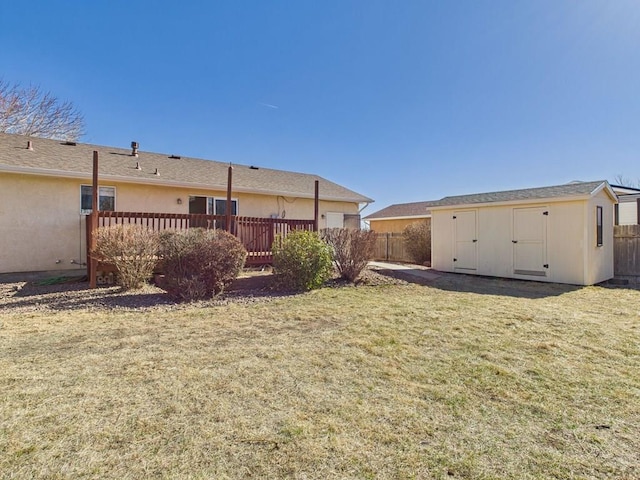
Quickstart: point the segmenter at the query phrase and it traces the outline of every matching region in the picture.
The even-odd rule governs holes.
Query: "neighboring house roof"
[[[130,149],[125,149],[78,143],[73,143],[12,134],[0,133],[0,172],[8,172],[85,179],[91,179],[93,150],[98,151],[100,180],[219,190],[226,191],[228,163],[141,151],[135,157]],[[314,182],[319,179],[319,197],[323,200],[370,203],[372,199],[316,175],[241,165],[233,165],[233,192],[240,192],[306,198],[314,198]],[[27,141],[32,141],[33,150],[27,150]],[[142,169],[135,169],[137,161]]]
[[[640,194],[640,189],[638,188],[619,185],[610,184],[610,185],[613,190],[618,196],[627,195],[635,195]]]
[[[429,207],[435,203],[434,201],[421,201],[423,202],[418,202],[395,204],[389,206],[383,209],[364,217],[364,220],[388,220],[412,218],[425,218],[430,216],[431,214]]]
[[[469,195],[451,196],[446,197],[432,204],[432,208],[446,207],[462,205],[524,202],[534,200],[544,200],[572,198],[579,197],[587,198],[604,189],[614,201],[617,201],[617,197],[606,180],[600,180],[589,182],[574,182],[566,184],[546,187],[473,194]]]

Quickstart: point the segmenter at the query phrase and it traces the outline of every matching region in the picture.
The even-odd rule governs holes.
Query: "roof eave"
[[[150,185],[183,188],[188,188],[208,190],[217,190],[226,191],[227,187],[226,184],[214,185],[210,184],[181,182],[159,178],[152,178],[146,179],[125,177],[117,175],[105,174],[100,174],[99,177],[102,180],[116,181],[122,183]],[[58,170],[6,165],[0,165],[0,172],[23,174],[63,178],[86,180],[92,180],[92,174],[84,172],[75,172],[63,170]],[[233,187],[234,192],[266,195],[293,196],[300,198],[314,199],[314,195],[310,194],[302,194],[294,192],[287,192],[264,189],[252,189],[240,187]],[[320,200],[345,202],[354,203],[371,203],[374,201],[366,197],[329,197],[320,195]]]
[[[428,214],[412,215],[403,216],[383,217],[373,217],[369,216],[364,218],[366,220],[372,221],[383,220],[405,220],[416,219],[431,218],[431,214],[429,212]]]
[[[579,201],[591,199],[591,194],[582,195],[555,197],[547,197],[536,199],[528,199],[514,200],[490,202],[474,203],[464,203],[450,204],[430,207],[431,210],[445,210],[453,208],[472,208],[490,206],[497,206],[518,205],[536,203],[542,204],[547,203],[555,203],[567,201]]]

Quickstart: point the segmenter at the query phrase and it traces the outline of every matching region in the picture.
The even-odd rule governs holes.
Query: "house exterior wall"
[[[443,209],[432,210],[432,265],[434,269],[450,272],[457,272],[453,259],[455,254],[453,217],[455,213],[473,210],[477,211],[477,269],[466,273],[491,276],[573,284],[593,284],[613,277],[613,203],[604,192],[590,200],[529,203],[525,204]],[[546,219],[546,260],[549,267],[546,271],[546,276],[523,275],[514,273],[514,208],[541,207],[549,213]],[[595,247],[595,204],[601,204],[604,208],[604,247]]]
[[[638,224],[638,208],[636,199],[634,197],[633,201],[625,201],[622,196],[618,205],[618,225],[633,225]]]
[[[374,231],[377,233],[402,233],[407,226],[419,222],[425,222],[430,224],[431,220],[430,218],[421,218],[417,219],[393,219],[389,220],[381,219],[370,219],[370,230]]]
[[[86,220],[80,209],[80,186],[91,184],[90,180],[83,180],[16,174],[0,174],[0,273],[85,268],[80,265],[86,261]],[[113,182],[108,180],[100,182],[100,186],[116,187],[116,211],[172,213],[189,213],[189,196],[205,196],[226,198],[226,191],[215,191],[174,187],[166,187]],[[243,216],[266,217],[277,214],[290,219],[314,219],[314,199],[309,199],[238,193],[234,193],[233,198],[238,200],[238,214]],[[342,212],[346,214],[358,214],[358,203],[323,201],[319,202],[319,228],[324,228],[326,220],[321,217],[328,212]],[[180,205],[177,201],[178,197],[183,201]]]

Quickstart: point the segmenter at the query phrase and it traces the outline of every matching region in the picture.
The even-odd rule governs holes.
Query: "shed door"
[[[547,207],[537,207],[535,208],[515,208],[513,211],[513,241],[514,274],[540,276],[546,276],[548,267],[547,262],[547,247],[546,245],[548,212]]]
[[[453,213],[454,229],[454,240],[455,244],[454,255],[454,269],[459,270],[470,270],[475,271],[477,267],[477,210],[459,211]]]

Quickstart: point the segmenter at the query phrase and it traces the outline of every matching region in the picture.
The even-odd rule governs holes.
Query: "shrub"
[[[407,251],[411,258],[418,264],[428,264],[431,260],[431,227],[430,223],[424,222],[417,222],[407,226],[404,230],[403,233],[404,240]]]
[[[157,254],[159,243],[158,234],[140,225],[119,224],[111,226],[99,228],[95,234],[96,245],[93,254],[100,260],[114,265],[117,271],[117,283],[125,289],[139,288],[149,280],[157,263]]]
[[[330,247],[324,242],[316,232],[298,230],[290,232],[285,238],[278,236],[272,247],[274,272],[276,276],[277,287],[288,289],[305,291],[320,287],[331,276],[333,269]]]
[[[231,234],[221,230],[208,230],[193,228],[188,230],[172,232],[168,231],[162,233],[160,252],[163,263],[164,280],[160,286],[174,299],[180,301],[190,301],[210,298],[220,293],[231,284],[243,268],[247,253],[241,242]]]
[[[326,229],[322,232],[322,236],[325,242],[332,248],[333,258],[337,269],[341,277],[350,281],[354,282],[374,256],[374,251],[377,237],[376,233],[372,231],[358,230],[342,228],[334,228],[330,229]]]

